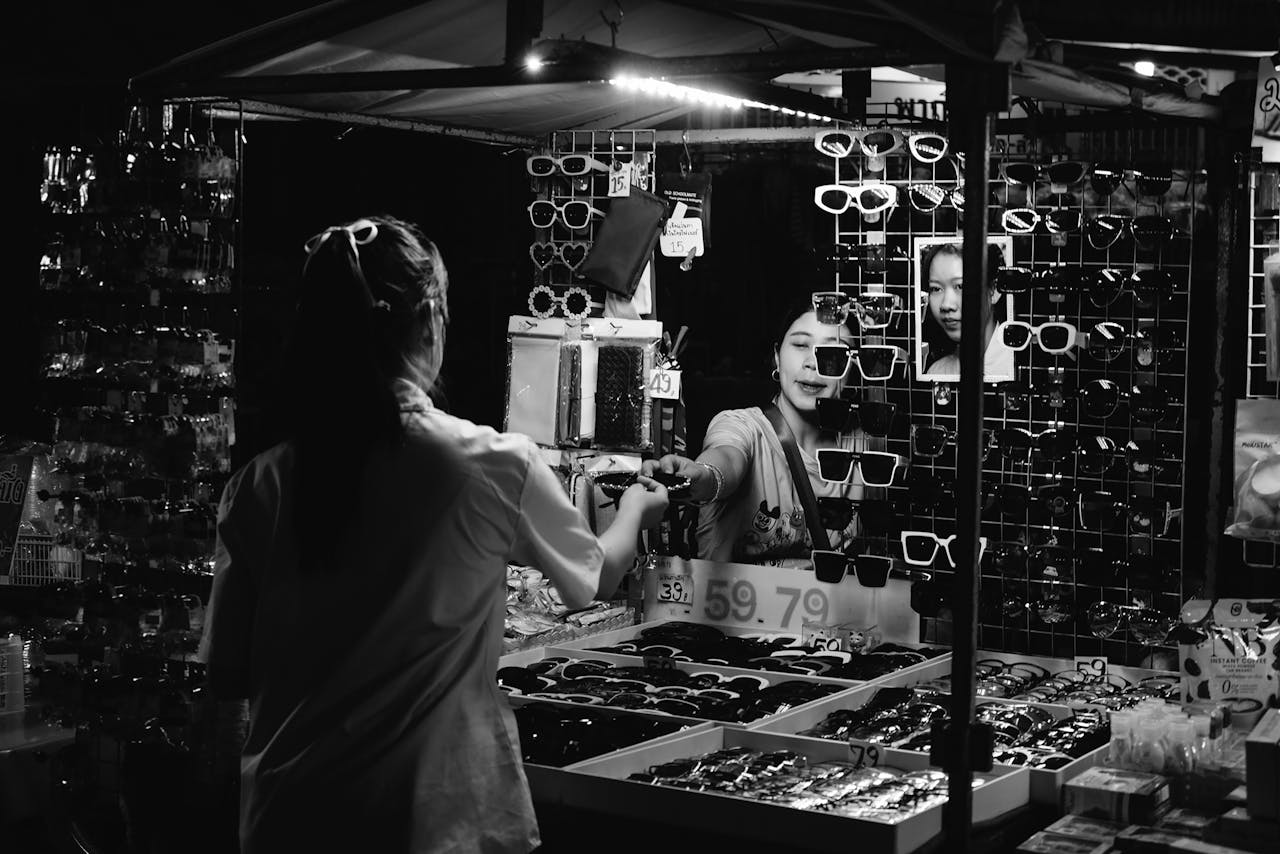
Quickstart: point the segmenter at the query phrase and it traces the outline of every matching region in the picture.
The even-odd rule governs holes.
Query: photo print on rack
[[[915,318],[915,365],[917,379],[936,382],[959,382],[960,376],[961,309],[963,277],[963,240],[959,237],[918,237],[913,240],[913,262],[919,300]],[[1015,379],[1014,351],[995,333],[999,324],[1014,319],[1011,298],[992,285],[984,296],[982,325],[986,342],[984,361],[984,381],[999,382]],[[991,274],[1009,263],[1012,256],[1012,240],[1009,236],[988,237],[988,268]]]

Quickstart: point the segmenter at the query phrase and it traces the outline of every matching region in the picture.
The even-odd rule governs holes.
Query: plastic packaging
[[[1137,725],[1134,743],[1131,754],[1133,768],[1154,773],[1162,773],[1165,766],[1165,750],[1163,740],[1164,734],[1162,724],[1158,721],[1147,719]]]
[[[24,668],[23,655],[23,639],[16,635],[10,635],[0,640],[0,728],[14,720],[20,721],[25,708]]]

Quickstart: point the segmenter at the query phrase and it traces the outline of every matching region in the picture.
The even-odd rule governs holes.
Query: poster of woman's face
[[[918,237],[912,242],[919,306],[915,314],[916,375],[919,379],[940,382],[958,382],[960,378],[960,355],[962,294],[964,281],[962,240],[950,237]],[[1013,319],[1012,300],[991,286],[983,295],[984,381],[991,382],[1013,380],[1015,375],[1014,354],[995,333],[999,322]],[[1012,254],[1012,239],[1008,236],[988,237],[988,269],[992,273],[1001,266],[1009,265]]]

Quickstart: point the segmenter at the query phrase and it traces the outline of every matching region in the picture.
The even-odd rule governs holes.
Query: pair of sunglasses
[[[1030,162],[1003,162],[1000,167],[1000,174],[1007,183],[1032,187],[1039,181],[1044,181],[1055,187],[1068,187],[1082,182],[1089,172],[1091,164],[1080,161],[1065,160],[1042,165]]]
[[[606,215],[586,201],[574,200],[559,204],[549,200],[536,200],[527,207],[530,221],[535,228],[550,228],[558,217],[562,223],[572,230],[582,230],[590,224],[592,217],[602,217]]]
[[[898,189],[896,185],[880,183],[865,182],[852,185],[840,184],[826,184],[817,186],[814,191],[814,203],[822,210],[837,215],[843,214],[853,206],[864,214],[875,214],[895,206],[898,201]]]
[[[585,259],[591,244],[586,242],[573,241],[560,243],[544,242],[534,242],[529,249],[529,255],[534,265],[540,270],[546,270],[557,260],[572,271],[576,271]]]
[[[1138,606],[1126,606],[1100,600],[1089,606],[1085,614],[1090,633],[1099,638],[1111,638],[1126,625],[1135,639],[1142,645],[1154,646],[1166,643],[1179,621],[1177,617],[1165,615],[1153,608]]]
[[[1112,321],[1104,321],[1096,324],[1085,336],[1085,350],[1092,358],[1109,363],[1120,357],[1132,341],[1136,362],[1142,367],[1149,367],[1162,357],[1171,356],[1174,350],[1185,349],[1185,342],[1181,332],[1171,327],[1155,326],[1143,327],[1131,335],[1122,324]]]
[[[865,293],[856,299],[840,291],[813,292],[811,297],[818,322],[827,325],[840,325],[845,323],[851,310],[854,312],[862,329],[867,330],[886,328],[890,325],[901,305],[901,298],[897,295],[885,293]]]
[[[1034,450],[1040,457],[1056,462],[1061,462],[1075,450],[1077,442],[1075,427],[1051,427],[1037,433],[1025,428],[1004,428],[990,432],[989,450],[998,450],[1004,459],[1014,459],[1020,456],[1024,459],[1029,459]]]
[[[1181,401],[1177,395],[1159,387],[1145,384],[1134,386],[1126,393],[1113,381],[1106,379],[1097,379],[1091,381],[1081,388],[1078,395],[1084,416],[1096,419],[1107,419],[1115,414],[1122,398],[1128,400],[1132,419],[1141,423],[1156,424],[1167,419],[1176,420],[1179,416],[1177,408]]]
[[[869,158],[881,157],[900,149],[905,141],[912,156],[924,163],[933,163],[941,160],[948,150],[948,140],[940,134],[929,132],[911,132],[905,135],[896,129],[888,128],[874,128],[858,130],[831,129],[820,131],[815,135],[814,145],[817,150],[832,157],[841,158],[846,157],[857,150]]]
[[[563,175],[573,177],[581,176],[593,171],[609,171],[609,166],[589,155],[573,154],[557,156],[543,154],[529,156],[526,161],[527,173],[535,177],[546,177],[558,172]]]
[[[843,531],[848,527],[856,512],[863,532],[870,534],[884,534],[892,528],[897,520],[893,503],[885,499],[851,499],[840,497],[820,497],[818,501],[818,510],[824,529]]]
[[[812,550],[811,557],[816,579],[825,583],[839,583],[846,574],[856,576],[863,587],[885,587],[889,572],[892,567],[892,558],[881,555],[869,554],[847,555],[842,552],[833,550]]]
[[[1054,355],[1059,355],[1069,352],[1077,345],[1078,331],[1073,324],[1062,321],[1050,321],[1037,325],[1017,320],[1000,322],[997,330],[1004,345],[1015,351],[1026,350],[1033,341],[1045,352]]]
[[[536,285],[529,293],[527,303],[530,314],[535,318],[544,319],[552,317],[558,308],[563,317],[573,320],[583,320],[589,315],[591,307],[589,292],[577,286],[568,288],[563,296],[558,296],[548,285]]]
[[[956,560],[951,547],[957,541],[958,535],[954,534],[944,538],[927,531],[901,531],[900,538],[905,561],[914,566],[932,566],[939,550],[943,551],[951,567],[956,568]],[[979,559],[980,561],[987,546],[987,538],[979,537],[980,550]]]
[[[958,186],[949,190],[932,183],[925,183],[917,184],[913,183],[908,186],[907,191],[908,201],[913,209],[922,213],[932,213],[947,203],[958,211],[964,211],[964,190],[962,186]]]
[[[1115,303],[1124,291],[1132,292],[1145,304],[1174,293],[1175,282],[1170,272],[1155,268],[1130,271],[1111,268],[1091,270],[1076,266],[1060,265],[1037,269],[1014,265],[998,267],[993,277],[995,287],[1003,293],[1022,293],[1034,289],[1042,289],[1052,293],[1068,294],[1085,292],[1096,307],[1105,308]]]
[[[947,502],[955,500],[955,481],[947,481],[924,469],[911,468],[907,473],[905,480],[909,499],[912,504],[925,509],[935,509]]]
[[[1001,218],[1001,225],[1007,233],[1025,235],[1040,231],[1052,235],[1073,233],[1081,230],[1082,214],[1076,210],[1053,210],[1043,215],[1031,208],[1017,208],[1003,211]]]
[[[863,484],[868,486],[883,487],[891,486],[898,469],[905,464],[900,454],[878,451],[862,451],[858,452],[839,448],[819,448],[816,453],[820,477],[827,483],[847,483],[852,477],[856,465],[860,472]]]
[[[1116,214],[1102,214],[1084,223],[1084,232],[1093,249],[1104,250],[1111,248],[1128,232],[1139,248],[1148,251],[1156,251],[1165,247],[1181,232],[1170,217],[1155,215],[1147,215],[1138,217]]]
[[[840,379],[846,376],[850,368],[856,364],[864,380],[875,381],[884,381],[892,378],[895,365],[899,362],[906,363],[906,353],[902,348],[892,345],[863,345],[855,349],[843,344],[830,345],[819,345],[814,348],[818,376],[828,379]]]

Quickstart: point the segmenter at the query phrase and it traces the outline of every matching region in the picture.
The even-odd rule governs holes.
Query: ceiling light
[[[524,64],[527,69],[535,72],[542,68],[544,64],[543,60],[535,54],[530,53],[525,59]]]
[[[664,96],[678,100],[735,110],[745,107],[765,109],[790,115],[796,115],[818,121],[829,122],[834,120],[829,116],[799,111],[775,105],[673,83],[653,78],[620,75],[608,80],[609,84],[626,89]]]
[[[1133,68],[1138,74],[1149,77],[1155,76],[1156,68],[1154,62],[1147,60],[1142,60],[1134,63]]]

